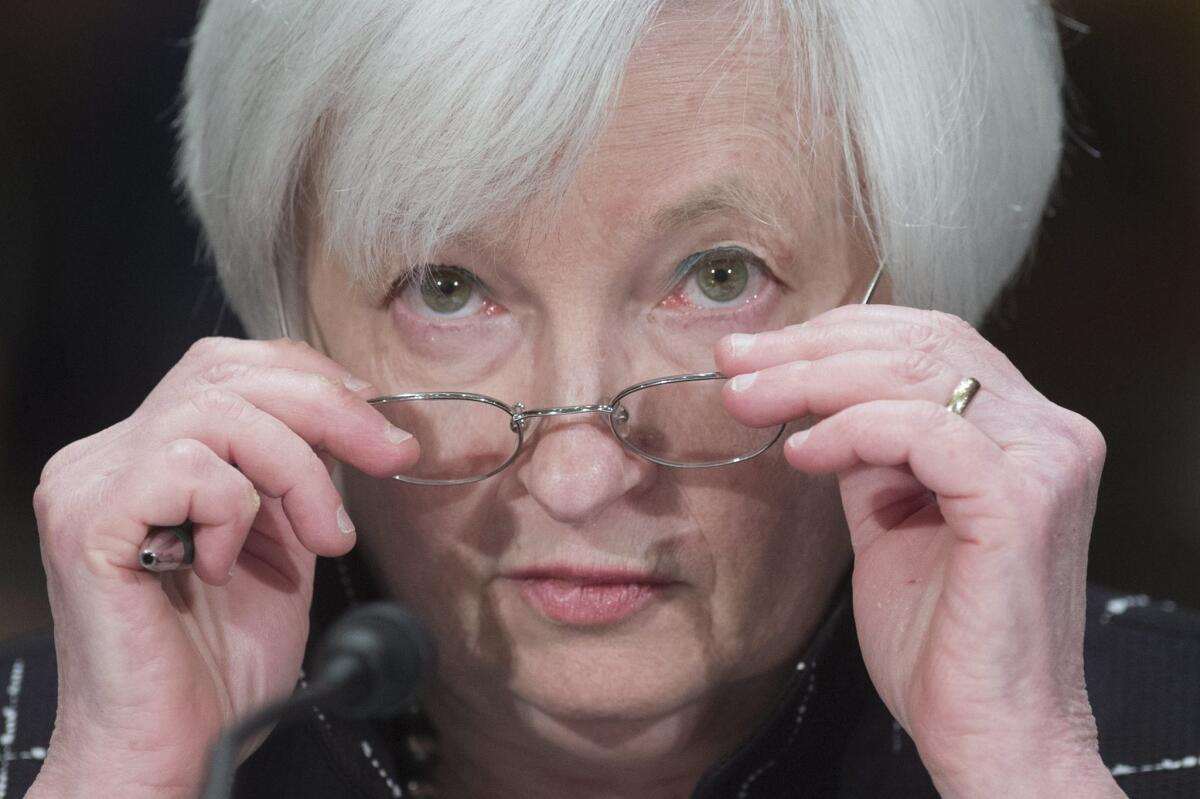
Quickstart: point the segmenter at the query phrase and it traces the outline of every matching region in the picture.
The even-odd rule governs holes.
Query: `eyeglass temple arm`
[[[861,304],[869,304],[877,288],[886,265],[886,262],[881,261],[868,287]]]
[[[285,311],[282,297],[281,280],[278,268],[278,263],[274,263],[271,270],[274,298],[280,326],[280,333],[282,338],[290,338],[290,332]]]

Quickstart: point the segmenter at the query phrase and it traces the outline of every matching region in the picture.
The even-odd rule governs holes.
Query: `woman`
[[[449,3],[213,1],[200,22],[186,84],[181,173],[238,314],[260,339],[288,330],[311,342],[203,340],[126,421],[62,450],[47,466],[35,498],[56,623],[59,712],[33,795],[195,796],[210,742],[224,725],[296,684],[309,631],[316,556],[357,555],[368,582],[342,561],[347,588],[398,597],[431,624],[441,662],[422,706],[438,751],[420,785],[409,786],[415,756],[388,734],[314,718],[305,729],[277,733],[243,769],[243,795],[634,796],[928,795],[1123,796],[1097,749],[1097,725],[1083,677],[1087,540],[1105,446],[1093,424],[1047,401],[960,317],[976,320],[1030,245],[1060,154],[1059,65],[1049,9],[1028,2],[855,4]],[[365,401],[410,392],[470,392],[521,408],[589,411],[527,420],[519,452],[507,429],[440,400]],[[160,580],[138,568],[137,551],[149,528],[194,521],[195,568]],[[728,377],[673,384],[679,391],[607,401],[642,380],[715,370]],[[838,607],[851,568],[854,630]]]

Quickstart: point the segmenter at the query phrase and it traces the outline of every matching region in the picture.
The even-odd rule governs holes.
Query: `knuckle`
[[[32,498],[33,506],[36,518],[40,520],[49,521],[54,515],[57,503],[56,498],[56,491],[44,481],[36,486]]]
[[[178,439],[167,445],[164,454],[168,464],[188,472],[206,472],[211,468],[213,455],[210,449],[196,439]]]
[[[209,388],[189,398],[188,403],[192,410],[207,418],[219,418],[231,421],[239,421],[251,406],[241,397],[229,391],[218,388]]]
[[[1077,446],[1070,442],[1060,440],[1045,450],[1045,459],[1041,468],[1034,470],[1042,476],[1038,483],[1044,507],[1056,507],[1066,502],[1068,498],[1075,498],[1087,494],[1098,484],[1100,473],[1099,465],[1088,460],[1082,453]]]
[[[901,339],[906,348],[922,352],[930,352],[939,348],[945,340],[943,335],[928,325],[916,324],[910,324],[903,327],[901,333]]]
[[[1062,444],[1059,448],[1059,465],[1065,472],[1085,481],[1098,479],[1106,456],[1107,446],[1104,436],[1097,426],[1085,417],[1070,411],[1066,411],[1063,426],[1065,432],[1061,439]]]
[[[39,484],[51,484],[57,482],[65,473],[79,471],[71,468],[89,456],[95,450],[103,444],[101,437],[117,429],[119,425],[104,431],[72,442],[63,447],[48,459],[41,471],[39,477]]]
[[[77,542],[79,525],[72,519],[71,507],[72,503],[58,487],[39,483],[33,494],[33,505],[38,531],[45,551],[50,555],[61,553]]]
[[[55,477],[70,463],[76,460],[82,445],[82,441],[76,441],[64,447],[54,454],[44,465],[39,478],[39,485],[44,484],[50,481]]]
[[[301,339],[285,338],[280,338],[270,342],[270,346],[282,354],[307,355],[317,351],[307,342]]]
[[[928,353],[917,350],[905,351],[895,364],[896,377],[903,382],[917,384],[928,382],[941,374],[942,369],[939,361]]]
[[[253,367],[243,363],[229,360],[222,360],[208,366],[199,374],[199,380],[203,383],[209,385],[226,385],[243,381],[253,371]]]
[[[1069,421],[1076,440],[1085,457],[1090,461],[1103,461],[1107,453],[1107,442],[1102,432],[1095,423],[1079,414],[1070,412]]]
[[[332,401],[342,406],[349,407],[357,397],[340,382],[316,373],[308,373],[305,378],[308,388],[321,396],[325,397],[327,401]]]
[[[340,381],[315,373],[309,373],[308,381],[316,398],[330,411],[329,424],[326,428],[326,433],[335,433],[340,430],[345,431],[350,426],[356,429],[365,419],[369,425],[380,415],[363,401],[363,397],[357,394]]]
[[[220,359],[222,355],[227,354],[230,348],[237,340],[226,337],[205,337],[198,340],[191,345],[184,355],[184,360],[204,362],[209,360]]]

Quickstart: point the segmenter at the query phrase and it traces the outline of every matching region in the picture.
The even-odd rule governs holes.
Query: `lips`
[[[564,625],[591,626],[616,624],[631,617],[658,597],[671,582],[650,574],[636,571],[586,569],[568,566],[557,566],[523,570],[512,575],[519,585],[521,595],[532,608],[553,622]]]

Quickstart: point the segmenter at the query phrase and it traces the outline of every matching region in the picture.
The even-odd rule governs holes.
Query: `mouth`
[[[627,620],[660,596],[673,582],[653,574],[632,570],[606,570],[560,565],[521,570],[508,576],[518,583],[522,597],[533,609],[552,622],[566,626],[593,626],[612,625]]]

